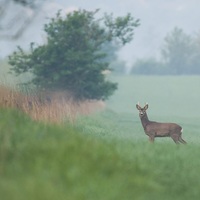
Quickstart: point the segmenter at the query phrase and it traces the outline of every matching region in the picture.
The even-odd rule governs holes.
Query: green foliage
[[[63,89],[68,91],[77,99],[87,98],[88,99],[107,99],[117,88],[117,84],[109,82],[102,72],[109,69],[109,65],[107,56],[111,55],[106,51],[104,51],[106,45],[110,45],[115,43],[116,41],[118,45],[124,45],[132,40],[134,28],[139,25],[139,21],[134,19],[130,14],[124,17],[118,17],[115,19],[110,15],[105,14],[104,18],[96,19],[95,15],[98,11],[91,12],[83,10],[79,10],[68,14],[64,17],[61,16],[60,12],[57,13],[56,17],[51,19],[50,23],[45,25],[44,29],[47,34],[47,44],[39,46],[35,46],[32,42],[29,55],[20,48],[9,57],[9,63],[13,66],[12,70],[17,74],[21,74],[27,72],[32,72],[34,76],[32,83],[41,88],[56,89]]]

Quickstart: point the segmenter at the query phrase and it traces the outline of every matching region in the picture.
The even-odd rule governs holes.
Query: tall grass
[[[95,111],[100,110],[104,108],[104,103],[100,101],[96,101],[88,100],[76,102],[69,98],[65,92],[45,92],[41,93],[33,92],[28,91],[27,94],[21,92],[15,88],[13,89],[6,86],[0,85],[0,107],[15,108],[20,110],[31,116],[34,120],[52,123],[61,123],[65,121],[70,121],[68,122],[74,123],[76,119],[79,115],[87,115]]]
[[[15,108],[26,113],[33,119],[37,121],[40,121],[52,123],[62,123],[67,121],[74,124],[76,120],[79,115],[88,115],[91,113],[104,109],[105,105],[103,101],[88,100],[76,102],[71,99],[68,94],[64,91],[48,92],[50,91],[44,92],[36,92],[31,89],[25,89],[19,86],[20,84],[31,80],[31,75],[27,74],[21,75],[17,77],[9,73],[11,67],[6,60],[0,62],[0,107]]]
[[[200,177],[199,170],[200,162],[198,158],[200,150],[199,128],[200,129],[197,105],[199,94],[189,92],[189,88],[198,86],[198,77],[179,77],[177,80],[173,77],[148,77],[131,77],[112,77],[119,82],[119,90],[107,103],[107,109],[102,112],[92,112],[95,110],[104,108],[104,104],[100,106],[97,102],[83,102],[79,104],[70,101],[63,92],[47,94],[25,94],[15,89],[0,88],[0,105],[0,113],[0,199],[7,200],[45,199],[52,200],[56,199],[65,200],[121,200],[140,199],[138,200],[173,199],[178,200],[199,199],[200,193]],[[181,124],[184,130],[183,137],[189,144],[176,146],[170,138],[156,139],[155,144],[149,144],[148,139],[143,130],[135,105],[138,99],[143,102],[148,101],[150,106],[148,112],[150,119],[158,121],[173,121]],[[73,127],[68,123],[60,123],[64,121],[75,120]],[[197,109],[193,112],[188,109]],[[42,123],[47,121],[53,123]]]
[[[199,173],[200,160],[198,159],[200,148],[198,144],[182,146],[177,146],[171,142],[150,144],[141,138],[135,141],[136,135],[142,132],[133,130],[132,137],[115,140],[115,132],[118,128],[117,134],[128,131],[124,127],[120,127],[115,123],[116,129],[107,130],[110,121],[112,127],[114,114],[107,114],[107,125],[95,123],[95,118],[93,117],[93,125],[102,129],[102,132],[111,134],[113,139],[108,140],[107,136],[101,137],[92,136],[85,130],[83,126],[87,126],[86,120],[82,125],[82,132],[80,124],[78,128],[67,125],[53,125],[40,123],[32,121],[28,116],[16,111],[1,109],[0,116],[0,199],[8,200],[45,199],[52,200],[56,199],[65,200],[91,200],[95,199],[112,200],[148,199],[152,200],[159,199],[177,199],[175,200],[199,199],[200,176]],[[95,134],[94,128],[92,133]],[[114,120],[118,120],[117,116]]]
[[[0,138],[1,153],[0,162],[0,198],[5,200],[26,199],[71,199],[85,199],[89,200],[98,199],[129,199],[130,196],[137,197],[143,189],[149,190],[155,186],[150,185],[151,180],[142,178],[143,172],[138,168],[137,164],[130,163],[130,160],[118,153],[113,144],[105,145],[103,141],[98,140],[79,133],[75,129],[68,126],[61,127],[61,126],[44,125],[31,121],[28,117],[17,112],[1,109],[0,116],[1,119],[0,124],[1,129]],[[134,180],[129,176],[131,173],[134,177]],[[140,186],[136,185],[140,179]]]

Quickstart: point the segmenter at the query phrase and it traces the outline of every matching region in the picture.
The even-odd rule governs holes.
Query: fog
[[[47,22],[49,18],[54,16],[56,12],[60,9],[67,12],[77,9],[95,10],[100,7],[102,15],[105,12],[112,13],[116,16],[124,15],[130,12],[135,19],[140,19],[141,25],[137,28],[135,30],[134,40],[123,48],[119,53],[120,58],[126,61],[127,66],[131,65],[136,59],[146,57],[159,57],[160,48],[161,48],[164,37],[176,26],[183,29],[187,34],[194,34],[200,30],[200,27],[197,26],[197,20],[200,16],[199,9],[200,1],[194,0],[170,0],[166,1],[162,0],[128,0],[120,1],[108,0],[104,1],[100,0],[67,0],[69,1],[61,0],[51,0],[44,3],[40,11],[33,21],[28,27],[21,37],[17,40],[12,40],[0,38],[0,59],[11,53],[16,47],[18,44],[24,48],[28,48],[28,44],[31,42],[41,43],[45,42],[45,34],[43,31],[43,25]],[[0,37],[2,33],[2,29],[0,29]]]

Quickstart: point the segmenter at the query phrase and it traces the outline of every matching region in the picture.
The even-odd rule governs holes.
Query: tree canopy
[[[28,72],[32,73],[34,77],[31,82],[39,88],[52,89],[52,90],[61,89],[66,90],[78,99],[86,98],[89,99],[107,99],[117,88],[117,84],[107,80],[103,72],[106,70],[110,70],[109,65],[108,53],[105,49],[105,46],[117,43],[118,46],[122,46],[130,42],[133,38],[134,31],[135,27],[139,26],[139,20],[134,18],[129,14],[123,17],[114,18],[112,14],[106,14],[100,18],[96,18],[96,13],[100,10],[91,11],[79,10],[68,14],[64,17],[61,16],[61,12],[57,13],[56,17],[51,19],[49,23],[44,26],[44,29],[47,34],[47,43],[43,45],[38,46],[33,43],[30,44],[30,53],[25,52],[21,47],[11,55],[9,57],[9,63],[13,66],[12,69],[17,75]]]

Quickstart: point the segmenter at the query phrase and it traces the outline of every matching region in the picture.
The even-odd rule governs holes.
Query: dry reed
[[[91,100],[87,100],[79,102],[74,101],[70,98],[68,96],[65,92],[61,91],[53,92],[47,92],[31,94],[25,94],[15,89],[12,89],[5,86],[0,86],[0,107],[5,107],[18,109],[26,113],[33,119],[39,121],[54,123],[61,123],[65,121],[70,121],[68,122],[74,123],[78,115],[88,115],[96,111],[101,110],[105,107],[104,102],[100,101]]]

